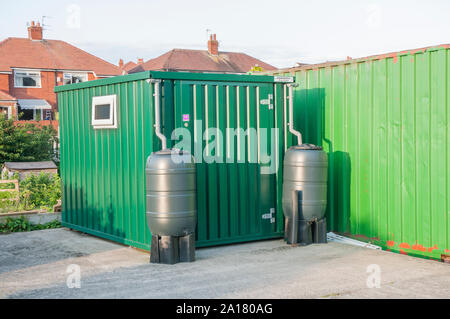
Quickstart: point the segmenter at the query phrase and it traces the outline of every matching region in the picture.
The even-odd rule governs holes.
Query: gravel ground
[[[0,298],[450,298],[450,265],[438,262],[382,251],[335,243],[294,247],[287,245],[281,240],[262,241],[243,244],[197,249],[195,262],[172,265],[149,264],[149,253],[62,228],[0,236]],[[67,282],[71,277],[67,267],[74,264],[80,267],[80,288],[68,288]],[[380,287],[369,288],[367,283],[375,283],[375,273],[368,272],[368,268],[379,272]]]

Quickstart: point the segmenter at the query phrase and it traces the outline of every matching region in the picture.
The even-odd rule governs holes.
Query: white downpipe
[[[294,129],[293,118],[293,87],[297,87],[299,85],[295,83],[291,84],[288,84],[289,92],[289,122],[288,124],[289,128],[289,132],[297,137],[297,144],[300,145],[302,144],[302,136],[300,132]]]
[[[155,130],[157,137],[161,140],[162,146],[162,150],[166,149],[167,148],[167,144],[166,137],[162,134],[161,130],[160,117],[160,84],[159,80],[154,82],[155,87],[155,91],[154,95],[155,99]]]

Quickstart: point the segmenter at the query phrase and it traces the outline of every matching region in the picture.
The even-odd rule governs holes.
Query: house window
[[[35,120],[40,121],[45,119],[44,117],[47,112],[51,112],[52,107],[46,100],[38,99],[18,99],[18,120]]]
[[[19,115],[19,120],[29,120],[40,121],[44,119],[43,116],[44,110],[38,109],[21,109]]]
[[[19,120],[36,120],[37,118],[35,112],[35,110],[31,109],[20,109],[19,116]]]
[[[52,114],[51,110],[45,110],[44,116],[44,120],[52,120]]]
[[[15,87],[22,88],[32,87],[36,88],[40,88],[41,86],[41,76],[40,71],[36,71],[17,70],[14,74]]]
[[[84,82],[88,80],[88,76],[87,73],[73,72],[69,72],[71,73],[64,73],[63,76],[63,83],[64,85],[69,84],[79,83]]]
[[[117,128],[117,112],[116,95],[110,95],[106,96],[101,96],[93,97],[92,104],[92,124],[94,129],[107,128]]]

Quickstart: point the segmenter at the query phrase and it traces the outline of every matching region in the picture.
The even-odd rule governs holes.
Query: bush
[[[0,232],[19,232],[26,231],[30,230],[31,226],[31,224],[23,217],[19,217],[21,218],[8,218],[6,219],[6,223],[2,224],[0,224]]]
[[[35,225],[31,224],[24,216],[19,218],[7,218],[5,223],[0,224],[0,233],[19,232],[38,230],[46,229],[57,228],[61,227],[61,223],[57,220],[43,224],[39,224]]]
[[[7,161],[38,161],[53,160],[55,156],[53,146],[55,142],[57,142],[55,129],[51,126],[46,126],[40,127],[31,123],[15,125],[13,119],[7,119],[4,114],[0,114],[0,165]]]
[[[0,213],[3,212],[16,211],[19,207],[20,205],[18,201],[19,196],[18,192],[14,191],[15,187],[14,183],[3,183],[5,184],[0,184],[0,190],[13,190],[11,191],[0,191]]]
[[[15,186],[14,183],[2,183],[4,184],[0,184],[0,189],[14,189]]]
[[[17,212],[17,211],[21,210],[25,210],[18,200],[17,202],[16,198],[12,198],[12,195],[9,196],[11,197],[4,199],[0,199],[0,214],[3,213]],[[2,195],[1,197],[7,197],[3,195]]]
[[[31,174],[20,182],[20,201],[23,205],[25,209],[31,209],[45,207],[53,207],[61,197],[61,182],[59,176],[42,172],[38,175]]]

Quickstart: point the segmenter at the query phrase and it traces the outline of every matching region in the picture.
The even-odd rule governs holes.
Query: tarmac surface
[[[424,298],[450,298],[450,264],[428,260],[377,250],[337,243],[322,244],[296,247],[285,244],[282,239],[197,249],[195,262],[171,265],[149,264],[149,253],[64,228],[55,229],[0,235],[0,298],[226,298]]]

